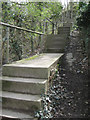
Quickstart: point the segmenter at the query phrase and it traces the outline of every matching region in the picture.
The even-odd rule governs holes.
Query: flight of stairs
[[[68,25],[64,23],[63,27],[59,27],[58,30],[58,34],[54,35],[53,34],[47,35],[46,40],[45,47],[45,51],[43,52],[52,53],[63,53],[66,45],[68,44],[69,40],[69,38],[68,38],[70,34],[70,27],[68,26],[69,27],[65,26]],[[70,25],[72,24],[67,24]]]
[[[26,120],[35,119],[34,117],[35,113],[44,108],[43,107],[41,96],[44,94],[47,94],[47,91],[50,85],[50,76],[52,76],[52,74],[57,66],[57,64],[59,60],[63,54],[65,46],[66,46],[68,41],[68,37],[70,34],[70,27],[67,27],[64,23],[64,26],[58,28],[58,34],[56,35],[47,35],[46,40],[45,49],[44,53],[32,58],[29,58],[15,62],[11,64],[7,64],[3,66],[2,75],[4,76],[0,77],[0,81],[2,82],[2,93],[1,91],[0,96],[2,99],[2,111],[0,111],[0,116],[2,116],[6,118],[15,118],[23,120],[25,119]]]
[[[42,109],[43,108],[41,96],[44,94],[46,94],[49,87],[49,78],[52,73],[51,71],[55,69],[60,58],[63,54],[54,54],[44,53],[40,55],[39,55],[33,59],[30,58],[15,62],[11,64],[7,64],[3,66],[2,77],[0,78],[2,81],[2,93],[0,93],[0,97],[2,97],[2,115],[0,115],[1,116],[8,118],[19,118],[22,120],[30,120],[30,118],[34,119],[35,112],[36,112]]]

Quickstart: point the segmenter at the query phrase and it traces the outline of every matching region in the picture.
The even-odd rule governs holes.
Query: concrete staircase
[[[3,66],[2,75],[3,75],[0,79],[0,80],[2,83],[2,93],[1,91],[0,96],[2,99],[2,115],[0,110],[0,116],[13,119],[14,118],[24,120],[36,119],[34,118],[35,112],[36,112],[44,108],[43,107],[41,96],[44,94],[47,94],[47,91],[51,83],[50,84],[50,79],[54,71],[54,70],[57,66],[57,64],[59,60],[63,54],[65,46],[66,46],[68,41],[68,37],[70,33],[70,27],[67,27],[65,23],[64,26],[65,27],[59,27],[58,30],[58,34],[56,35],[47,35],[45,47],[45,53],[29,58],[15,62],[11,64],[7,64]]]
[[[47,35],[46,39],[45,48],[45,52],[50,53],[63,53],[65,48],[65,47],[69,41],[68,36],[69,38],[70,32],[70,27],[68,26],[69,27],[65,26],[68,25],[66,24],[65,23],[63,27],[59,27],[58,30],[58,34],[56,35],[50,34],[52,35]],[[67,24],[69,25],[71,25],[71,24]]]
[[[2,93],[0,93],[0,97],[2,97],[2,113],[0,116],[1,116],[13,119],[14,118],[19,118],[22,120],[27,120],[34,119],[35,112],[42,109],[43,108],[41,96],[44,94],[46,94],[49,86],[49,79],[52,74],[52,72],[51,71],[57,67],[57,64],[60,58],[63,54],[51,53],[53,54],[47,53],[43,53],[45,54],[42,54],[32,58],[29,58],[15,62],[11,64],[7,64],[3,66],[2,75],[3,75],[0,79],[2,82]]]

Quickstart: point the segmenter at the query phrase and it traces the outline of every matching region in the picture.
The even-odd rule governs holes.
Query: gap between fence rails
[[[23,28],[17,26],[11,25],[6,23],[0,22],[0,25],[4,25],[5,26],[14,28],[25,31],[38,34],[41,35],[46,35],[43,33],[34,31]]]

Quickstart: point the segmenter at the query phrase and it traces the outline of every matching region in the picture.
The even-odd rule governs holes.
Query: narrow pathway
[[[75,118],[83,118],[88,117],[88,74],[87,76],[88,70],[88,66],[87,56],[84,55],[86,54],[83,54],[81,42],[78,35],[79,35],[78,32],[74,32],[73,36],[70,37],[71,41],[69,45],[66,49],[65,55],[63,56],[62,61],[62,66],[59,67],[59,77],[57,77],[57,79],[60,84],[61,91],[60,92],[62,93],[63,97],[61,95],[60,102],[59,106],[56,106],[56,111],[57,111],[54,116],[55,117]]]
[[[74,32],[73,36],[70,36],[70,40],[71,40],[70,44],[66,47],[65,53],[61,60],[61,63],[59,67],[59,71],[57,71],[56,77],[53,81],[53,84],[47,96],[48,97],[43,97],[44,107],[44,108],[43,112],[39,113],[39,116],[42,118],[48,118],[52,117],[53,119],[51,120],[54,120],[54,118],[88,118],[88,59],[86,55],[84,53],[83,55],[82,45],[78,35],[79,35],[77,31],[75,32]]]

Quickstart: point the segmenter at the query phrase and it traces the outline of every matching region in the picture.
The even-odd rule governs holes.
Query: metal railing
[[[44,33],[34,31],[30,30],[20,27],[12,25],[6,23],[0,22],[0,26],[1,25],[13,28],[20,30],[22,30],[28,32],[35,33],[40,35],[44,35]]]
[[[3,35],[2,36],[3,43],[2,41],[2,57],[3,61],[2,59],[3,64],[12,62],[13,61],[19,60],[30,56],[31,55],[36,54],[42,51],[43,47],[42,49],[43,45],[42,44],[43,40],[42,42],[43,35],[46,35],[43,33],[31,30],[24,28],[9,24],[1,22],[0,21],[0,25],[2,26]],[[37,46],[35,46],[36,48],[34,49],[34,42],[37,42]],[[17,35],[19,38],[17,38],[19,40],[16,40],[16,39]],[[9,34],[11,34],[12,32],[13,36]],[[34,37],[34,39],[32,35],[36,36]],[[11,40],[11,39],[15,39],[15,40]],[[3,28],[4,26],[5,28],[5,29]],[[34,35],[37,34],[37,36]],[[36,50],[37,48],[37,51],[34,50]],[[28,31],[28,35],[27,33]],[[15,36],[14,34],[15,32]],[[16,48],[15,46],[16,44]],[[12,50],[13,48],[14,50]],[[12,52],[14,51],[14,53]]]
[[[36,54],[40,52],[43,52],[44,45],[44,41],[45,42],[43,38],[44,38],[44,35],[49,34],[56,34],[58,33],[58,29],[56,28],[60,27],[58,26],[64,22],[66,22],[67,18],[68,14],[66,15],[64,14],[65,12],[66,11],[62,12],[61,16],[61,20],[57,20],[58,22],[54,21],[56,22],[51,21],[50,19],[46,17],[45,20],[42,21],[38,21],[38,19],[35,20],[33,24],[36,26],[36,25],[39,26],[39,28],[35,29],[36,30],[38,30],[36,31],[34,31],[34,30],[35,27],[32,27],[32,22],[28,23],[27,22],[25,23],[19,21],[20,24],[23,24],[20,26],[24,26],[22,27],[19,27],[14,25],[8,24],[9,23],[10,23],[18,25],[19,24],[16,24],[16,21],[18,17],[17,16],[15,20],[13,19],[15,21],[9,21],[9,17],[7,21],[6,17],[7,19],[7,14],[6,15],[2,23],[1,21],[0,24],[2,27],[2,53],[3,63],[7,63],[28,57],[33,54]],[[41,26],[43,26],[43,30],[40,30],[40,26],[40,22],[41,22]],[[30,28],[32,29],[33,28],[33,30],[31,30],[27,29],[26,28]],[[37,32],[37,31],[43,31],[41,32]],[[7,8],[2,8],[5,9],[9,9]],[[12,10],[14,10],[13,7]],[[23,10],[23,9],[24,8],[20,9]],[[20,7],[19,5],[18,7]],[[7,13],[7,11],[5,12]],[[7,23],[5,23],[6,21]],[[25,28],[23,28],[25,27],[27,27]],[[28,20],[28,17],[27,18]]]

